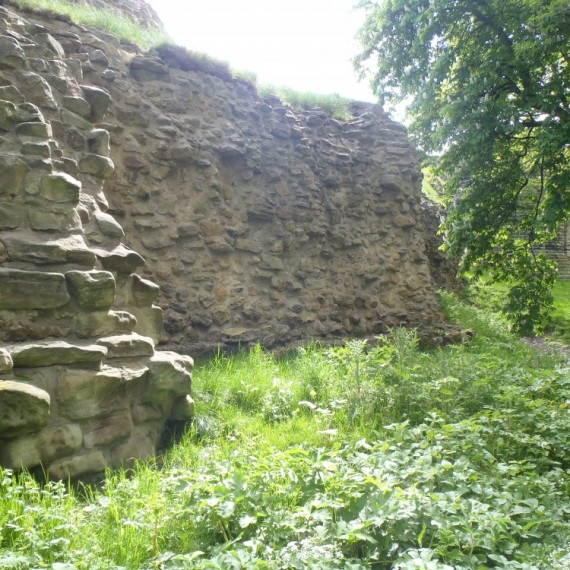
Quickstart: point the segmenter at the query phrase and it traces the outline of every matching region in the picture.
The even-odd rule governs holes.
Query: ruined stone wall
[[[59,31],[0,6],[0,466],[34,468],[42,464],[52,478],[87,476],[153,454],[169,422],[186,422],[192,415],[192,401],[189,396],[192,360],[188,357],[154,350],[162,329],[162,310],[154,304],[159,292],[158,286],[134,273],[144,262],[142,257],[124,244],[124,229],[107,211],[105,182],[114,170],[109,141],[112,136],[104,124],[110,100],[108,93],[90,83],[89,76],[104,73],[108,64],[102,41],[79,28],[81,39],[65,23]]]

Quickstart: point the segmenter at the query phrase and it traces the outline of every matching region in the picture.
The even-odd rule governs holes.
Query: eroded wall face
[[[118,466],[153,454],[168,422],[186,422],[192,415],[190,392],[192,358],[154,350],[162,330],[162,310],[154,304],[160,287],[134,273],[144,262],[140,255],[124,245],[124,231],[118,221],[106,212],[105,182],[115,169],[110,153],[110,132],[102,126],[110,101],[109,93],[89,83],[88,73],[105,72],[108,57],[94,45],[82,48],[91,38],[87,33],[83,40],[71,32],[57,30],[0,7],[0,465],[16,469],[43,466],[52,478],[82,477],[102,472],[106,466]],[[98,47],[104,43],[92,37]]]
[[[171,68],[158,58],[135,56],[128,65],[118,67],[113,81],[101,76],[91,79],[111,93],[107,128],[112,131],[112,155],[117,167],[107,184],[110,212],[121,221],[131,245],[147,259],[147,275],[161,284],[160,304],[165,310],[165,342],[167,347],[196,354],[227,346],[261,341],[266,346],[285,345],[292,341],[372,334],[399,323],[428,329],[440,322],[441,315],[426,249],[426,232],[420,208],[420,170],[404,129],[373,104],[353,104],[353,117],[346,121],[334,120],[320,110],[297,112],[273,98],[261,99],[248,84]]]

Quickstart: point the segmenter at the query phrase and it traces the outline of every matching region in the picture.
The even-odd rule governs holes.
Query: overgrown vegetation
[[[266,85],[258,88],[260,95],[265,96],[273,95],[295,108],[308,110],[313,109],[320,109],[340,120],[347,120],[351,117],[350,106],[351,100],[343,97],[337,94],[323,94],[299,91],[286,87],[279,87],[271,85]]]
[[[100,8],[88,3],[65,0],[9,0],[14,4],[25,9],[36,10],[59,15],[64,15],[75,23],[87,25],[110,34],[120,40],[129,42],[147,48],[166,42],[169,38],[164,31],[153,28],[144,27],[118,10],[113,10],[109,7]]]
[[[398,328],[374,346],[358,339],[332,349],[313,345],[285,358],[275,358],[259,347],[249,352],[198,363],[194,374],[198,415],[192,433],[166,456],[161,468],[142,463],[131,473],[109,473],[102,488],[77,493],[60,483],[41,487],[26,475],[15,476],[5,470],[0,478],[0,568],[179,569],[185,568],[328,569],[396,568],[400,569],[567,568],[570,542],[570,378],[568,363],[554,355],[538,352],[509,335],[500,320],[446,296],[448,318],[477,332],[472,343],[420,352],[414,332]]]

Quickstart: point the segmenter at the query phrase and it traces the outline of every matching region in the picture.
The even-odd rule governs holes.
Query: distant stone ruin
[[[193,404],[190,396],[192,359],[188,356],[260,342],[268,348],[314,340],[373,335],[396,325],[414,326],[433,338],[443,335],[441,306],[435,291],[453,275],[437,248],[434,212],[421,206],[421,171],[404,129],[375,105],[354,102],[350,120],[338,121],[319,109],[296,111],[273,97],[261,98],[250,83],[184,70],[152,53],[143,55],[102,33],[0,6],[0,465],[17,469],[44,466],[52,478],[82,477],[153,455],[165,433],[192,420]]]

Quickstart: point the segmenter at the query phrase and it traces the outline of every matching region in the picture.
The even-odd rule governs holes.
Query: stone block
[[[18,110],[15,104],[9,101],[4,100],[0,100],[0,131],[10,131],[14,128],[16,124],[20,122]]]
[[[27,71],[18,72],[18,78],[22,91],[26,93],[26,99],[36,105],[42,107],[53,110],[57,109],[57,105],[50,86],[46,80],[41,76],[33,72]]]
[[[10,101],[14,103],[21,103],[24,101],[24,97],[20,91],[13,85],[0,86],[0,100],[6,101]]]
[[[164,329],[164,314],[161,308],[154,305],[150,307],[131,307],[130,309],[136,317],[137,322],[134,331],[142,335],[149,337],[157,344],[162,340],[162,336]]]
[[[73,365],[77,364],[99,366],[107,354],[107,349],[101,345],[89,344],[77,345],[61,340],[41,340],[41,341],[13,344],[7,347],[11,354],[15,367],[27,368],[60,365]]]
[[[120,224],[110,215],[99,211],[95,211],[92,216],[96,222],[101,234],[107,237],[121,240],[125,236],[124,231]]]
[[[24,67],[26,59],[25,54],[23,50],[16,39],[10,36],[2,35],[0,38],[0,69],[20,69]]]
[[[0,440],[0,464],[4,467],[10,469],[17,470],[30,468],[39,465],[42,461],[37,439],[37,435],[32,436],[20,437],[14,439]]]
[[[132,332],[137,324],[137,318],[133,315],[124,311],[110,311],[106,312],[95,312],[81,313],[77,314],[75,332],[80,338],[97,337],[119,333],[128,333]]]
[[[50,397],[47,392],[31,385],[15,381],[0,381],[0,433],[2,437],[12,437],[27,434],[35,431],[46,425],[49,417],[50,409]]]
[[[19,156],[3,154],[0,157],[0,195],[5,195],[9,197],[13,197],[19,195],[23,187],[28,173],[30,169],[27,165]]]
[[[132,419],[135,425],[143,423],[160,420],[164,419],[163,414],[161,407],[154,404],[146,403],[134,405],[131,411]]]
[[[171,392],[173,395],[184,396],[190,393],[191,388],[193,361],[191,357],[168,351],[157,351],[149,361],[149,379],[150,385],[154,390]]]
[[[111,271],[116,271],[119,273],[124,273],[131,274],[139,267],[145,264],[144,259],[136,252],[121,244],[112,250],[107,250],[100,248],[93,248],[94,254],[99,258],[104,269]]]
[[[116,413],[99,419],[94,424],[89,427],[89,431],[84,436],[83,442],[86,449],[91,449],[97,446],[106,446],[126,440],[131,434],[133,428],[133,424],[129,410],[121,410]]]
[[[117,358],[131,358],[143,356],[152,356],[154,353],[154,344],[151,338],[142,336],[136,333],[118,335],[101,338],[96,342],[105,347],[108,352],[107,359]]]
[[[65,274],[69,291],[73,300],[75,300],[82,309],[89,311],[94,311],[108,309],[112,306],[115,300],[116,287],[115,280],[112,273],[104,271],[70,271]]]
[[[110,135],[108,131],[104,129],[94,129],[88,134],[87,139],[87,147],[90,152],[96,155],[105,156],[109,156],[110,152]]]
[[[51,150],[50,146],[48,142],[26,142],[21,145],[20,149],[22,154],[32,156],[38,156],[44,158],[51,158]]]
[[[108,108],[110,101],[110,95],[102,89],[92,86],[82,85],[81,88],[83,92],[84,98],[88,101],[91,106],[91,120],[97,122],[102,120]]]
[[[28,216],[31,228],[36,231],[49,231],[76,232],[80,231],[82,227],[81,221],[78,214],[75,209],[69,209],[56,213],[28,209]]]
[[[48,469],[48,475],[51,479],[62,480],[74,479],[82,475],[100,473],[104,471],[107,464],[104,456],[102,452],[98,451],[67,459],[58,461],[50,465]]]
[[[70,300],[65,283],[65,277],[60,273],[39,272],[0,268],[0,309],[17,310],[42,309],[51,309],[63,306]]]
[[[132,297],[136,305],[141,306],[151,306],[157,299],[160,292],[160,286],[137,275],[133,274],[130,278],[131,279]]]
[[[124,468],[132,467],[136,461],[144,460],[153,457],[155,453],[157,436],[153,437],[153,435],[146,430],[141,425],[128,441],[115,447],[111,451],[111,466],[114,468],[126,467]]]
[[[62,101],[65,108],[82,117],[86,119],[90,118],[91,112],[91,106],[84,98],[76,96],[65,96]]]
[[[79,162],[79,168],[80,172],[102,178],[107,178],[114,172],[114,163],[109,157],[92,154],[84,155]]]
[[[21,137],[31,137],[36,138],[47,139],[51,138],[53,134],[52,129],[50,124],[38,122],[22,122],[17,125],[15,129],[16,134]]]
[[[73,420],[80,420],[108,415],[121,410],[129,409],[129,401],[127,397],[127,386],[134,385],[133,383],[144,378],[147,372],[147,367],[140,366],[128,368],[119,368],[105,367],[100,370],[66,369],[61,372],[57,387],[57,396],[59,404],[59,410],[62,415]]]
[[[87,247],[81,235],[69,235],[65,237],[40,240],[37,234],[19,233],[14,232],[3,237],[3,241],[11,261],[17,261],[39,265],[49,265],[72,264],[92,268],[96,262],[95,253]]]
[[[81,191],[81,182],[68,174],[61,172],[43,176],[40,183],[40,191],[42,196],[46,199],[53,202],[62,203],[69,202],[75,204],[79,203],[79,198]]]

